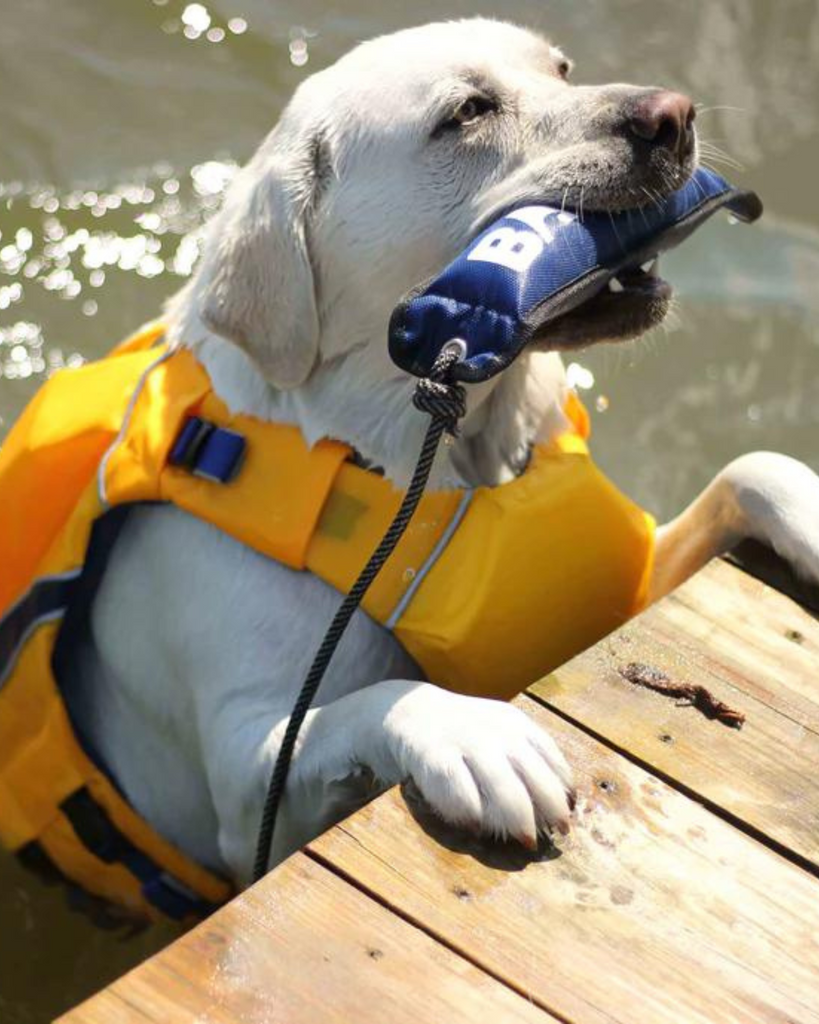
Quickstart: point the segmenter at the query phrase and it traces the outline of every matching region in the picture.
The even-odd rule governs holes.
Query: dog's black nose
[[[693,124],[696,114],[694,106],[690,98],[681,93],[665,90],[657,90],[638,100],[630,110],[627,120],[628,128],[633,135],[654,145],[668,150],[682,160],[690,155],[694,142]]]

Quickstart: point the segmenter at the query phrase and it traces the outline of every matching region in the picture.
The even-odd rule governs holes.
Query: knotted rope
[[[445,346],[436,360],[428,377],[418,380],[412,399],[416,409],[429,414],[431,418],[413,475],[398,511],[383,538],[340,605],[320,645],[292,710],[270,780],[261,818],[253,876],[254,881],[259,880],[267,871],[278,812],[282,801],[291,762],[300,730],[338,644],[367,590],[397,545],[418,505],[426,485],[442,434],[446,431],[455,436],[459,419],[466,413],[466,396],[464,387],[450,380],[452,367],[462,356],[458,345]]]

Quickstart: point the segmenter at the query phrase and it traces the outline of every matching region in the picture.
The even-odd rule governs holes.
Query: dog
[[[443,267],[494,214],[526,199],[586,211],[638,209],[682,186],[698,163],[692,101],[659,88],[628,85],[582,86],[570,82],[571,61],[547,39],[509,23],[471,19],[412,28],[365,43],[301,84],[274,129],[234,182],[206,234],[202,258],[190,281],[167,305],[165,320],[170,345],[194,352],[230,411],[297,426],[310,446],[327,437],[342,440],[398,487],[407,486],[427,423],[411,406],[412,381],[390,364],[385,329],[399,296]],[[326,582],[272,561],[171,505],[135,507],[115,544],[73,658],[71,712],[137,811],[188,856],[244,886],[251,876],[262,802],[295,696],[340,597]],[[551,737],[511,704],[448,692],[426,678],[391,633],[358,611],[339,647],[298,740],[270,859],[272,866],[380,790],[410,778],[434,811],[449,824],[535,846],[540,832],[568,830],[574,799],[570,769]],[[671,287],[658,277],[647,285],[606,292],[558,320],[500,377],[470,388],[461,437],[439,451],[429,488],[504,484],[519,475],[533,444],[564,431],[567,387],[559,352],[636,338],[662,321],[670,305]],[[756,453],[732,461],[685,511],[657,531],[649,598],[657,599],[746,536],[773,546],[805,578],[819,581],[819,478],[805,466],[780,454]]]

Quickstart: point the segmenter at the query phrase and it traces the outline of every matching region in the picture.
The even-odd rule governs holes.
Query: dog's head
[[[377,359],[385,359],[387,322],[395,302],[413,285],[442,268],[498,211],[527,199],[585,211],[638,209],[680,187],[696,166],[697,150],[692,102],[677,93],[629,85],[581,86],[572,84],[568,57],[540,36],[505,23],[478,19],[422,26],[368,42],[302,84],[270,136],[237,179],[214,226],[199,275],[204,291],[203,314],[210,327],[245,349],[270,383],[281,389],[303,384],[318,360],[330,360],[351,349],[368,345]],[[562,348],[635,337],[664,319],[671,288],[657,276],[636,273],[616,292],[605,292],[549,326],[543,347]]]

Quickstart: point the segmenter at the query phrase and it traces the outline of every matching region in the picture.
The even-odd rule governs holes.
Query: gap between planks
[[[682,1022],[819,1022],[814,998],[819,982],[819,886],[815,880],[677,791],[527,698],[518,705],[555,732],[584,778],[575,828],[559,850],[532,859],[513,846],[482,845],[412,812],[393,790],[311,844],[313,854],[445,945],[573,1024]]]
[[[819,876],[819,842],[814,823],[819,816],[819,731],[819,686],[811,680],[819,663],[819,623],[801,608],[731,567],[720,563],[710,566],[682,588],[526,691],[531,699],[629,761],[663,781],[813,876]],[[674,682],[704,683],[716,696],[749,716],[741,732],[706,719],[693,708],[676,706],[673,700],[623,681],[618,672],[629,661],[642,661],[667,672]],[[681,607],[697,617],[698,632],[692,637],[676,615]],[[742,621],[754,632],[754,646],[737,642]],[[793,626],[799,626],[800,645],[784,639]],[[706,610],[716,606],[718,614],[706,624]]]
[[[517,984],[512,977],[496,970],[473,955],[466,949],[456,943],[449,940],[433,928],[428,926],[416,915],[405,911],[387,896],[367,887],[356,875],[346,870],[330,858],[308,845],[302,852],[307,856],[411,927],[417,930],[502,985],[543,1011],[561,1024],[573,1024],[570,1018],[562,1016],[558,1010],[538,999],[526,988]],[[352,842],[357,842],[356,837],[345,829],[343,822],[334,827],[346,834]]]
[[[568,1024],[541,1006],[411,924],[315,858],[297,853],[186,935],[60,1019],[63,1024],[179,1024],[233,1024],[237,1021],[284,1020],[304,1024],[318,1020],[338,1024],[354,1020],[377,1024],[386,1019],[407,1024],[434,1024],[439,1020],[473,1024],[488,1013],[492,1019],[530,1024]]]
[[[700,792],[685,784],[681,779],[670,774],[599,732],[583,721],[562,710],[534,691],[527,691],[527,696],[550,713],[554,714],[564,722],[577,728],[586,735],[611,751],[703,807],[725,822],[806,872],[819,879],[819,866]]]

